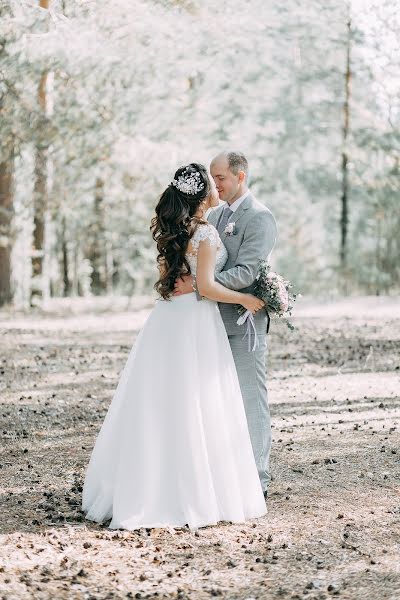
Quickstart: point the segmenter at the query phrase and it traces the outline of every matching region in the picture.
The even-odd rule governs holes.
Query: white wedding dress
[[[87,519],[98,522],[110,521],[108,528],[132,530],[143,527],[182,527],[186,525],[191,529],[224,521],[239,522],[266,514],[265,502],[254,458],[242,399],[232,354],[217,303],[206,299],[199,301],[194,292],[167,300],[158,300],[132,347],[93,450],[87,470],[83,490],[82,507]],[[209,224],[199,225],[191,241],[193,252],[187,255],[192,274],[196,274],[197,252],[201,240],[218,247],[216,269],[221,270],[227,259],[227,252],[215,228]]]

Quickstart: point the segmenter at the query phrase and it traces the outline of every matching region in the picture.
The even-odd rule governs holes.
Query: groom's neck
[[[238,199],[242,196],[249,191],[247,186],[242,186],[238,191],[229,201],[227,201],[229,205],[231,205]]]

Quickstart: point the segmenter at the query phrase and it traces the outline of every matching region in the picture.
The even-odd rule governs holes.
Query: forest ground
[[[3,310],[0,314],[0,371],[2,451],[1,460],[2,495],[0,553],[0,597],[6,599],[51,599],[162,598],[203,599],[214,597],[234,599],[305,599],[398,600],[400,596],[400,304],[397,298],[362,298],[329,303],[301,302],[298,307],[294,333],[282,323],[273,323],[269,340],[268,372],[270,400],[273,423],[272,480],[266,517],[239,525],[222,524],[192,532],[186,529],[168,530],[113,531],[83,519],[80,509],[83,478],[92,447],[129,351],[150,307],[148,299],[137,299],[127,308],[124,299],[106,299],[91,301],[52,301],[42,314],[25,314]]]

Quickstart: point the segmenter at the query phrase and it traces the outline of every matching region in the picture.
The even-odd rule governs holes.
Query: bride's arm
[[[214,278],[217,250],[216,245],[211,245],[207,239],[200,242],[197,257],[197,271],[196,278],[197,288],[200,294],[212,300],[225,303],[235,304],[239,304],[243,306],[247,309],[255,312],[263,307],[264,303],[253,295],[239,292],[231,290],[216,282]]]

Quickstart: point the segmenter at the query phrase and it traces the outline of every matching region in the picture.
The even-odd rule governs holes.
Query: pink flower
[[[282,312],[286,312],[288,310],[289,304],[289,300],[288,293],[284,284],[282,280],[277,282],[278,286],[278,293],[280,305]]]
[[[277,280],[279,276],[275,273],[275,272],[271,271],[267,274],[267,280],[272,282],[273,281]]]

